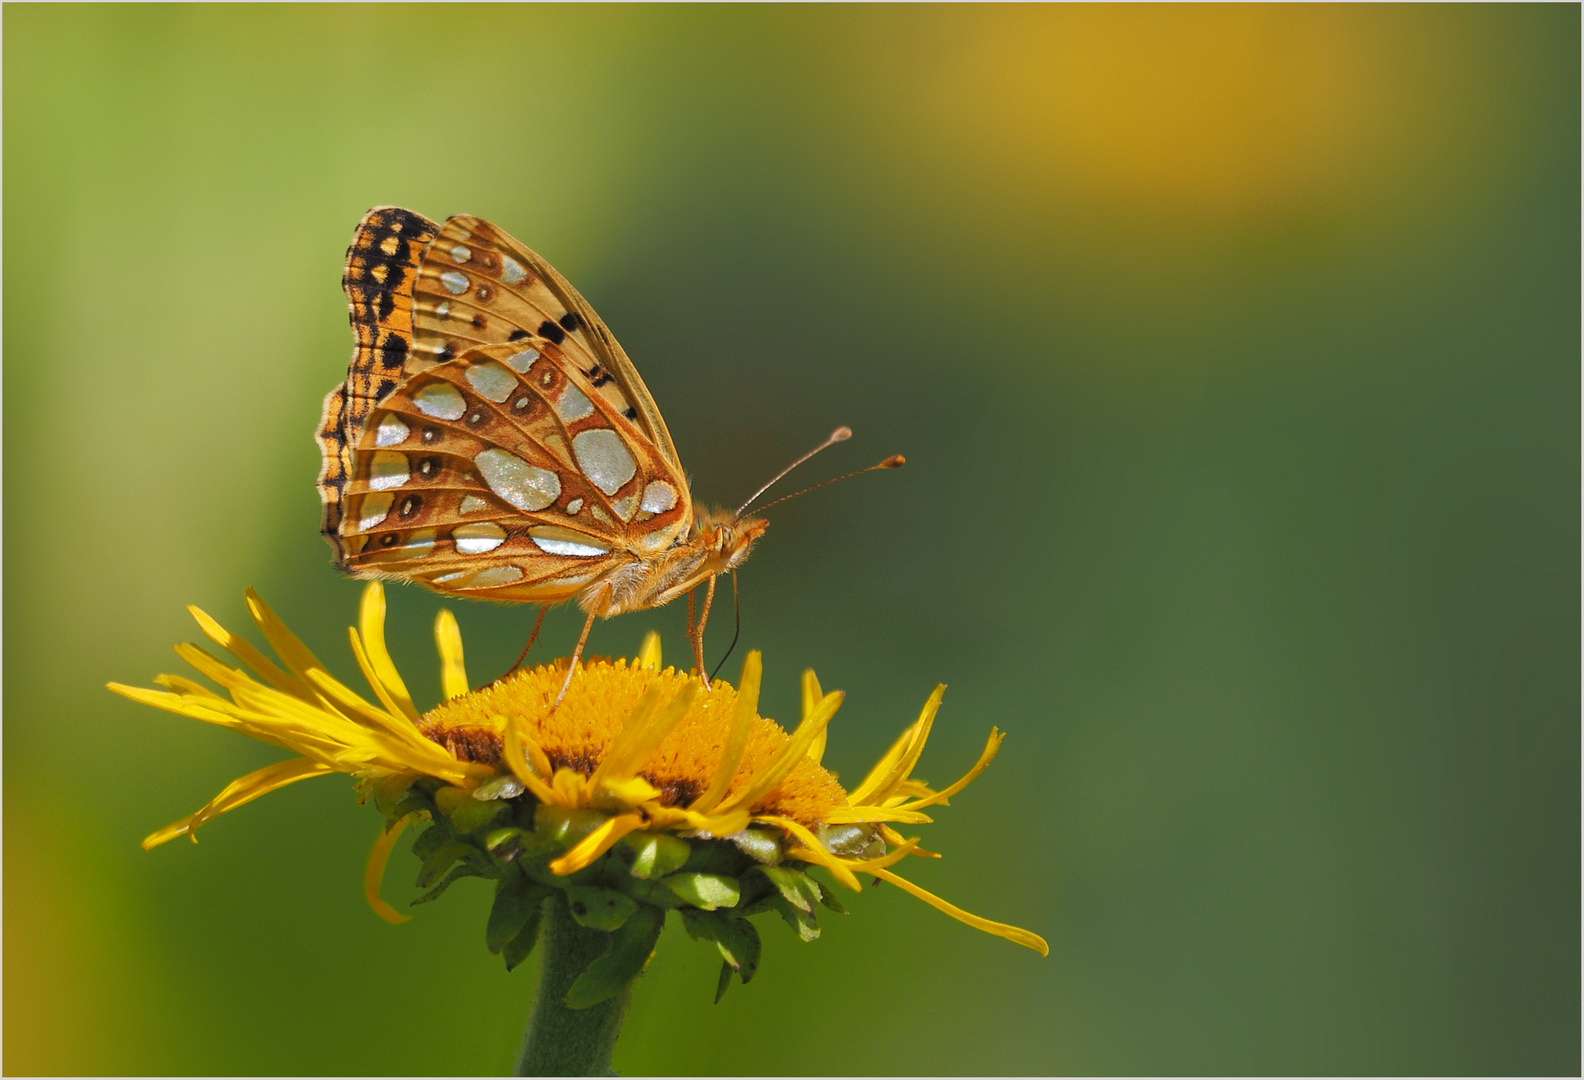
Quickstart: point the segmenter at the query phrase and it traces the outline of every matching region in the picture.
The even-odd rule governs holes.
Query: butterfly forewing
[[[576,368],[627,421],[635,425],[680,477],[681,467],[665,424],[639,374],[604,323],[572,285],[537,254],[491,224],[468,214],[448,218],[422,265],[416,287],[416,351],[444,360],[477,345],[523,341]]]
[[[343,567],[354,573],[412,579],[440,591],[544,602],[561,600],[640,557],[664,550],[688,529],[693,515],[687,488],[656,407],[593,310],[538,257],[476,218],[451,218],[418,263],[412,288],[413,338],[398,381],[375,398],[357,434],[340,533]]]

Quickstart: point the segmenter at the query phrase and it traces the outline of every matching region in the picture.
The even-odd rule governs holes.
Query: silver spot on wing
[[[498,495],[520,509],[531,511],[542,510],[554,503],[560,493],[560,482],[555,473],[530,464],[515,455],[496,447],[478,453],[474,459],[487,485]]]
[[[572,439],[574,453],[579,467],[585,476],[607,495],[613,495],[636,474],[636,463],[616,432],[605,428],[596,428],[581,432]]]

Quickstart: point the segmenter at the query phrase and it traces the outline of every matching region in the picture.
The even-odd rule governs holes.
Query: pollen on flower
[[[530,734],[554,766],[590,775],[615,742],[644,691],[659,682],[662,700],[671,700],[692,678],[671,668],[660,671],[601,658],[589,658],[557,709],[549,709],[564,680],[564,666],[546,665],[518,673],[494,685],[443,703],[422,716],[419,732],[460,759],[494,765],[501,759],[506,716],[523,717]],[[724,751],[737,698],[733,685],[716,679],[648,758],[638,774],[661,792],[660,801],[668,806],[688,805],[708,787]],[[833,808],[846,804],[846,793],[835,777],[807,756],[794,765],[788,777],[748,809],[784,817],[813,828],[823,822]],[[772,720],[756,716],[727,798],[748,784],[788,742],[790,736]]]

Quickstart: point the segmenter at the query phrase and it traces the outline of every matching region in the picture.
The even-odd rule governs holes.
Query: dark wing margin
[[[352,476],[353,455],[366,420],[375,405],[398,385],[412,342],[412,293],[416,272],[426,249],[438,233],[440,227],[423,216],[398,207],[376,207],[363,216],[348,250],[342,280],[355,342],[345,382],[329,391],[316,435],[323,459],[317,485],[322,503],[321,531],[334,552],[337,564],[344,565],[347,555],[340,538],[344,491]]]

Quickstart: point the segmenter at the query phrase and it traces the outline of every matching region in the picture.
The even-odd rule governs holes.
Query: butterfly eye
[[[494,291],[492,287],[486,284],[481,283],[477,285],[475,292],[478,302],[483,303],[489,302],[494,297]]]
[[[425,444],[432,444],[438,441],[441,434],[439,429],[433,426],[425,426],[422,430],[421,436],[422,440]]]
[[[531,407],[532,403],[531,397],[527,395],[522,395],[514,401],[512,407],[514,412],[520,413],[525,412]]]
[[[403,500],[398,511],[400,516],[403,520],[412,518],[418,512],[422,505],[422,499],[418,496],[414,495],[410,495]]]
[[[475,410],[468,415],[466,421],[469,426],[476,427],[482,426],[485,421],[485,417],[481,410]]]
[[[382,547],[391,547],[396,545],[400,539],[400,534],[392,532],[384,534],[379,538],[379,542]]]
[[[437,456],[430,456],[420,460],[418,464],[418,471],[421,477],[426,479],[434,477],[439,471],[441,466],[441,459]]]

